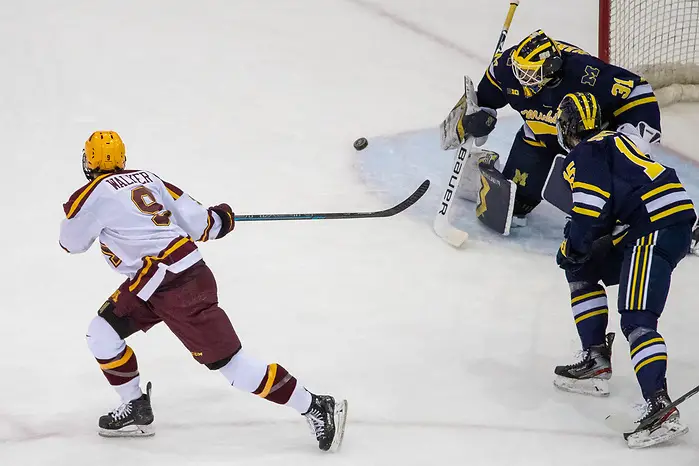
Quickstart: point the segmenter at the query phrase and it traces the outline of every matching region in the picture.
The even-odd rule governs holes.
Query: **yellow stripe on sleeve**
[[[653,102],[657,102],[657,98],[654,95],[653,97],[649,97],[641,99],[636,100],[625,105],[613,112],[613,115],[616,117],[625,112],[637,106]]]
[[[668,183],[652,190],[648,192],[641,196],[641,200],[646,200],[658,194],[666,191],[672,189],[683,188],[683,185],[680,183]]]
[[[601,213],[600,212],[589,209],[583,208],[576,206],[574,207],[573,207],[572,211],[577,213],[595,218],[599,217]]]
[[[579,188],[584,189],[595,192],[601,195],[607,199],[611,198],[610,197],[610,193],[594,185],[582,182],[577,182],[577,181],[573,183],[573,189]]]
[[[166,188],[168,192],[172,197],[174,200],[178,200],[180,196],[181,195],[179,195],[169,188],[166,187]]]
[[[491,83],[492,84],[502,92],[503,91],[501,86],[497,84],[497,83],[494,78],[491,74],[489,70],[490,69],[487,69],[485,74],[487,78]]]
[[[654,222],[679,212],[694,209],[694,205],[690,203],[688,204],[683,204],[664,211],[650,217],[650,222]]]
[[[81,203],[85,197],[89,195],[97,184],[103,179],[113,173],[108,173],[99,176],[92,181],[80,194],[73,203],[66,217],[68,218],[72,218]]]

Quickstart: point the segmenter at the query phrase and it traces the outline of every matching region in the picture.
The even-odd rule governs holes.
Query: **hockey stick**
[[[430,184],[430,180],[425,180],[417,189],[417,190],[402,202],[388,209],[370,212],[349,212],[327,213],[303,213],[281,214],[260,214],[238,215],[234,217],[235,222],[252,221],[269,221],[292,220],[319,220],[342,219],[377,218],[391,217],[405,210],[417,202],[427,191]]]
[[[645,429],[658,419],[668,414],[674,408],[699,392],[699,386],[697,386],[678,398],[664,409],[649,417],[636,426],[634,420],[629,417],[626,413],[616,413],[608,415],[605,419],[605,424],[613,430],[624,434],[625,438],[631,434]]]
[[[474,142],[472,137],[467,137],[466,141],[463,143],[456,153],[453,165],[453,169],[438,212],[433,223],[433,228],[435,233],[451,245],[455,247],[460,247],[468,238],[468,233],[453,226],[450,221],[450,213],[455,192],[460,183],[463,172],[463,165],[470,155]],[[516,10],[519,4],[519,0],[511,0],[509,9],[494,52],[493,58],[502,51],[508,32]]]
[[[463,172],[463,166],[466,159],[470,156],[470,152],[474,142],[472,137],[468,137],[458,150],[455,156],[453,168],[446,190],[442,198],[440,209],[435,218],[433,225],[433,231],[439,236],[452,246],[459,248],[468,238],[468,233],[453,226],[449,219],[449,214],[451,210],[453,198],[455,197],[455,192],[460,183]]]

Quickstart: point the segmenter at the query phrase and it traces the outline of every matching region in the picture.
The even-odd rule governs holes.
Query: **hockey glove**
[[[562,243],[557,253],[556,260],[558,266],[562,269],[568,272],[576,272],[589,260],[590,256],[589,254],[582,254],[578,253],[571,248],[570,247],[566,238]]]
[[[493,130],[497,121],[496,112],[489,108],[479,108],[479,110],[471,114],[464,114],[457,128],[460,133],[468,134],[475,137],[477,142],[481,139],[486,138]],[[482,143],[476,145],[480,146],[486,141],[482,139]]]
[[[234,214],[231,208],[228,204],[224,203],[211,207],[210,206],[210,210],[216,213],[220,217],[222,224],[216,239],[222,238],[233,230],[235,225]]]
[[[475,145],[480,147],[486,142],[487,136],[494,128],[497,121],[497,112],[489,108],[482,108],[478,106],[475,88],[470,78],[465,75],[464,80],[465,93],[440,126],[441,132],[441,146],[444,151],[454,149],[464,143],[468,136],[476,138]]]
[[[699,255],[699,224],[695,224],[693,228],[691,239],[690,248],[690,253],[697,255]]]

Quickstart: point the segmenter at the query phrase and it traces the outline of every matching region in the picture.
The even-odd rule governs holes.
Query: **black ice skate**
[[[347,412],[347,400],[342,400],[337,403],[332,396],[311,394],[312,400],[309,410],[304,414],[312,431],[316,437],[320,449],[324,451],[335,451],[339,450],[343,439]]]
[[[99,418],[99,423],[100,430],[98,434],[104,437],[141,437],[154,435],[153,424],[154,416],[152,410],[150,401],[151,389],[151,384],[149,381],[146,387],[146,393],[137,399],[123,404],[113,411]]]
[[[609,386],[608,381],[612,376],[611,355],[615,333],[608,333],[604,344],[593,346],[581,352],[581,358],[578,362],[565,366],[557,366],[554,371],[557,376],[554,380],[554,385],[559,389],[570,392],[595,396],[609,396]]]
[[[629,448],[643,448],[665,442],[682,435],[688,432],[689,428],[681,424],[679,412],[676,408],[672,408],[669,412],[664,415],[643,428],[639,427],[636,431],[629,433],[625,433],[624,437],[627,441]],[[638,422],[640,425],[644,421],[670,405],[671,401],[666,390],[660,390],[651,399],[647,400],[647,412]]]

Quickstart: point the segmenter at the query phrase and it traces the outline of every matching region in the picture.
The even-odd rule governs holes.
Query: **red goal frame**
[[[611,7],[611,0],[599,0],[598,40],[598,54],[599,58],[606,62],[609,62],[610,48],[610,29]]]

